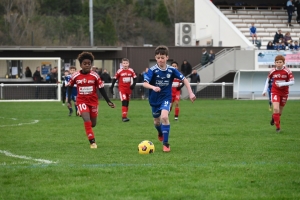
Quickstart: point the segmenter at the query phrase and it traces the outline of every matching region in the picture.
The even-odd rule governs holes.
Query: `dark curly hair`
[[[94,60],[94,57],[92,53],[90,52],[83,52],[77,56],[79,57],[77,58],[80,64],[86,59],[91,60],[92,64]]]

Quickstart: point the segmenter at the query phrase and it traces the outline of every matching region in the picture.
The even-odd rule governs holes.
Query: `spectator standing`
[[[100,77],[101,77],[102,81],[105,83],[111,83],[112,80],[110,75],[108,73],[106,69],[104,69],[103,72]]]
[[[252,38],[253,45],[254,44],[256,44],[257,40],[257,30],[255,26],[254,27],[254,23],[251,23],[250,31],[250,35]],[[255,37],[255,41],[254,39]]]
[[[209,59],[209,63],[213,63],[214,59],[215,59],[215,55],[213,51],[214,50],[210,50]]]
[[[300,1],[298,0],[296,0],[294,3],[294,5],[297,11],[297,18],[296,19],[297,23],[300,23]]]
[[[97,73],[97,69],[96,66],[92,66],[91,71],[93,71]]]
[[[43,79],[43,77],[41,75],[40,71],[40,67],[38,67],[40,66],[36,67],[36,71],[34,73],[32,78],[33,78],[34,83],[41,83]],[[35,97],[37,99],[39,98],[40,88],[39,86],[36,86]]]
[[[199,84],[200,82],[200,77],[198,73],[197,74],[197,70],[193,70],[191,75],[190,76],[190,83],[195,83]],[[198,93],[197,92],[197,85],[192,85],[191,87],[194,94]]]
[[[292,16],[292,15],[294,11],[294,7],[291,0],[288,0],[286,6],[287,6],[288,20],[288,26],[294,26],[291,24]]]
[[[46,76],[50,76],[49,77],[48,83],[58,83],[58,80],[57,67],[53,67],[55,68],[52,68],[50,73]],[[57,97],[57,85],[55,86],[53,86],[49,88],[48,99],[56,99]]]
[[[283,39],[283,35],[280,29],[279,28],[278,32],[275,33],[274,37],[273,44],[277,44],[275,43],[279,42],[280,39]]]
[[[274,50],[274,46],[272,42],[273,41],[269,41],[266,47],[267,50]]]
[[[202,66],[206,65],[209,61],[209,56],[205,48],[203,48],[202,51],[201,64]]]
[[[185,77],[186,76],[189,75],[192,71],[192,67],[190,63],[186,60],[184,60],[181,66],[181,71]]]
[[[25,69],[25,76],[26,78],[29,77],[31,78],[32,77],[32,73],[28,65]]]

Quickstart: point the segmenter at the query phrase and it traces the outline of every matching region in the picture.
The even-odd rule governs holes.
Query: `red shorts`
[[[123,100],[129,101],[130,100],[131,92],[132,91],[128,92],[130,91],[125,92],[127,91],[119,91],[119,93],[121,101],[125,101]]]
[[[179,101],[180,99],[180,91],[177,92],[173,95],[172,93],[172,103],[175,101]]]
[[[80,113],[86,112],[90,113],[90,117],[94,117],[93,118],[98,116],[98,106],[94,106],[88,105],[84,103],[81,103],[77,102],[77,107]]]
[[[280,106],[285,106],[286,103],[288,98],[288,95],[282,96],[281,96],[277,94],[273,94],[272,92],[271,97],[271,99],[273,103],[276,102],[278,102]]]

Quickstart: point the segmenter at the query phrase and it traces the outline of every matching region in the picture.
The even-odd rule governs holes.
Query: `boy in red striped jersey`
[[[179,106],[180,97],[181,89],[184,85],[182,81],[178,79],[174,78],[172,85],[172,99],[170,111],[172,110],[173,105],[175,106],[175,110],[174,117],[175,120],[178,120],[179,114],[180,109]],[[178,63],[175,61],[173,61],[170,65],[178,70]]]
[[[133,69],[129,67],[129,59],[125,58],[122,59],[122,64],[123,68],[119,69],[116,73],[112,80],[112,84],[110,87],[110,91],[113,95],[114,94],[113,89],[116,82],[118,79],[118,84],[119,94],[122,104],[122,121],[124,122],[128,122],[130,118],[127,118],[129,104],[130,98],[132,91],[136,85],[137,77]]]
[[[287,101],[289,92],[289,86],[293,85],[294,83],[294,77],[290,69],[285,66],[284,67],[285,61],[285,57],[281,55],[277,55],[275,59],[275,68],[271,69],[268,75],[263,92],[263,96],[265,96],[267,91],[269,79],[273,79],[272,87],[271,92],[271,98],[273,106],[273,113],[272,118],[270,123],[273,127],[274,123],[276,126],[276,131],[280,133],[280,118],[284,107]]]
[[[94,60],[93,54],[89,52],[83,52],[78,55],[78,60],[80,64],[81,69],[79,72],[75,72],[68,83],[68,104],[70,105],[71,101],[71,97],[72,89],[75,84],[77,85],[77,98],[76,100],[78,109],[84,122],[85,131],[87,136],[90,143],[90,148],[94,149],[98,148],[97,147],[94,134],[92,127],[96,127],[98,112],[98,104],[99,104],[98,100],[97,89],[98,89],[103,97],[111,108],[114,108],[115,106],[110,100],[107,95],[104,89],[104,84],[101,79],[97,73],[91,70],[92,64]]]

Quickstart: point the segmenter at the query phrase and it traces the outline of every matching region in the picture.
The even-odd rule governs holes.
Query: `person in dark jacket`
[[[36,71],[34,73],[32,78],[33,78],[34,83],[41,83],[43,79],[43,77],[41,75],[40,71],[40,67],[38,67],[40,66],[36,67]]]
[[[215,55],[213,51],[214,50],[210,50],[209,59],[209,63],[213,63],[214,59],[215,59]]]
[[[58,78],[57,67],[53,67],[55,68],[52,68],[50,73],[46,76],[48,76],[51,78],[47,81],[50,83],[58,83]],[[49,88],[48,99],[57,99],[57,84],[56,86],[52,86]]]
[[[28,65],[25,69],[25,77],[32,77],[32,73]]]
[[[275,33],[274,37],[273,44],[277,44],[275,43],[279,42],[280,38],[282,40],[283,39],[283,35],[280,29],[279,28],[278,32]]]
[[[201,64],[202,66],[206,65],[209,61],[209,56],[205,48],[203,48],[202,51]]]
[[[292,16],[294,11],[294,7],[292,1],[290,0],[288,0],[286,5],[287,7],[288,21],[288,26],[292,27],[294,25],[291,24]]]
[[[102,81],[104,81],[104,83],[111,83],[112,80],[110,75],[108,73],[106,69],[104,69],[100,77],[101,77]]]
[[[197,70],[193,70],[191,75],[190,76],[190,83],[198,83],[196,84],[200,83],[200,77],[198,73],[197,74]],[[197,85],[192,85],[194,86],[191,86],[193,93],[196,94],[197,90]]]
[[[266,47],[267,50],[274,50],[274,46],[272,42],[273,41],[269,41]]]
[[[296,0],[294,3],[294,5],[297,11],[297,18],[296,19],[297,23],[300,23],[300,0]]]
[[[43,77],[41,75],[40,71],[40,67],[38,67],[40,66],[36,67],[36,71],[34,73],[32,78],[33,78],[34,83],[41,83],[43,79]],[[40,90],[40,86],[36,86],[35,97],[37,99],[39,98]]]
[[[186,76],[190,74],[191,74],[192,71],[192,67],[190,63],[186,60],[184,60],[181,66],[181,71],[185,77]]]

